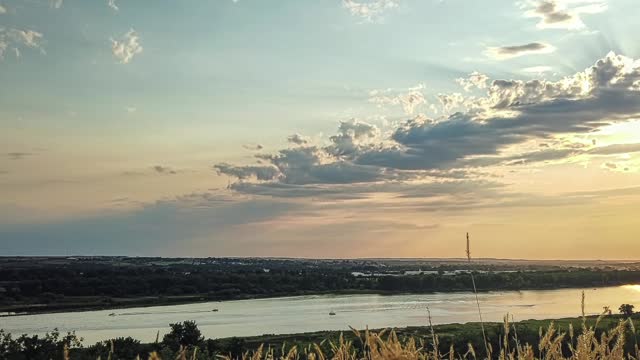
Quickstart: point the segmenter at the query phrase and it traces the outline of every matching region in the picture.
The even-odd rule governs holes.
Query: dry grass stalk
[[[471,279],[477,307],[484,343],[486,352],[489,358],[491,358],[491,348],[488,342],[485,330],[484,323],[482,316],[482,312],[480,306],[478,294],[474,276],[472,271],[470,271]],[[469,233],[467,231],[466,236],[466,252],[468,263],[471,264],[471,260],[470,241]]]

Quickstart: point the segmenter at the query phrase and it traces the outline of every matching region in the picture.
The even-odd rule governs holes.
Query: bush
[[[174,351],[179,350],[181,346],[184,347],[193,347],[203,342],[204,340],[199,329],[198,329],[195,321],[184,321],[186,322],[170,324],[171,331],[163,337],[163,344]]]

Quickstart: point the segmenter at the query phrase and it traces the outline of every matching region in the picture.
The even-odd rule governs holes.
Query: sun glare
[[[640,120],[630,122],[613,124],[603,128],[595,134],[597,139],[601,142],[607,144],[633,143],[640,142]]]

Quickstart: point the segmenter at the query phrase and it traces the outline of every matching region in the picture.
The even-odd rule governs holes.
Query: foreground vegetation
[[[343,334],[339,332],[319,332],[291,335],[269,335],[244,338],[204,339],[194,322],[189,321],[171,325],[171,331],[162,338],[153,343],[143,344],[133,338],[118,338],[85,347],[73,332],[62,337],[58,332],[42,337],[24,335],[16,338],[0,331],[0,358],[9,360],[46,359],[63,359],[67,357],[74,360],[97,359],[171,359],[195,359],[244,358],[248,360],[277,359],[309,359],[314,360],[329,359],[430,359],[485,358],[488,350],[492,358],[511,359],[563,359],[638,359],[637,338],[640,333],[635,329],[633,321],[640,319],[640,315],[636,314],[629,318],[619,315],[604,315],[600,317],[573,318],[554,320],[530,320],[513,323],[478,323],[456,324],[401,328],[393,331],[354,331]],[[488,342],[484,343],[483,328]]]
[[[440,264],[436,265],[394,262],[388,264],[370,261],[327,261],[257,260],[219,259],[196,263],[175,262],[169,263],[162,259],[123,261],[115,260],[108,261],[89,260],[37,262],[13,261],[0,262],[0,312],[41,312],[86,309],[99,309],[223,300],[315,294],[376,293],[386,294],[470,291],[473,287],[468,273],[447,273],[455,269],[464,271],[472,268],[465,264]],[[551,266],[517,268],[507,265],[474,264],[475,278],[478,291],[495,290],[549,289],[559,288],[608,286],[640,282],[640,268],[563,268]],[[408,270],[429,270],[433,273],[415,275],[404,275]],[[353,276],[354,271],[375,273],[371,276]]]

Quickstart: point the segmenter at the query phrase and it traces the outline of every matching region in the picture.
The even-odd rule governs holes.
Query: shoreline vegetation
[[[478,292],[497,291],[541,290],[573,288],[592,288],[636,284],[640,284],[640,265],[633,263],[616,264],[603,262],[583,265],[579,267],[529,263],[525,266],[507,261],[474,263],[459,261],[453,263],[413,260],[296,260],[262,259],[193,259],[189,260],[146,258],[115,258],[104,257],[84,259],[46,258],[28,261],[14,258],[0,258],[0,314],[28,314],[117,309],[220,301],[319,295],[379,294],[383,295],[470,292],[476,287]]]
[[[600,342],[607,338],[607,346],[620,348],[614,357],[574,357],[578,359],[637,359],[637,358],[617,356],[637,354],[637,339],[640,335],[634,324],[640,319],[640,314],[636,313],[628,317],[624,315],[610,315],[605,312],[599,316],[587,316],[556,319],[511,321],[507,315],[504,322],[476,322],[418,326],[389,329],[361,329],[349,331],[321,331],[305,333],[207,339],[202,336],[195,322],[188,321],[170,325],[171,331],[162,338],[158,337],[154,343],[144,343],[132,338],[118,338],[99,342],[95,344],[82,344],[80,334],[70,333],[63,335],[55,332],[42,337],[16,336],[0,331],[0,356],[14,348],[25,346],[21,351],[21,356],[14,354],[6,359],[39,359],[37,355],[46,348],[49,358],[81,360],[88,359],[144,359],[149,354],[154,354],[149,359],[195,359],[224,359],[267,360],[321,359],[307,356],[317,350],[325,354],[333,354],[332,359],[361,359],[364,349],[360,343],[364,334],[372,335],[379,341],[391,341],[406,350],[413,343],[412,357],[408,353],[400,359],[450,359],[450,354],[457,354],[455,358],[473,359],[486,357],[486,351],[493,352],[492,359],[504,348],[504,344],[509,343],[511,347],[530,345],[531,358],[560,359],[544,354],[548,342],[555,342],[554,348],[558,355],[571,354],[571,347],[576,345],[576,339],[580,334],[591,333],[591,351],[605,351]],[[349,343],[350,357],[337,356],[334,349]],[[487,350],[482,349],[485,337],[482,332],[486,332]],[[524,359],[520,355],[510,358],[506,356],[499,359]],[[472,343],[475,347],[471,355],[470,350]],[[291,351],[295,351],[295,357],[291,356]],[[259,352],[263,356],[255,358]],[[434,351],[440,354],[437,358]],[[271,351],[271,357],[266,356]]]
[[[431,294],[440,293],[474,293],[468,290],[417,292],[405,292],[362,290],[345,290],[343,291],[294,293],[289,294],[262,296],[241,297],[222,300],[216,299],[215,300],[209,299],[202,295],[197,295],[174,298],[170,297],[147,298],[135,299],[122,299],[121,303],[116,302],[119,300],[110,299],[108,305],[105,305],[101,302],[94,305],[89,303],[85,304],[61,304],[60,308],[48,305],[45,309],[39,304],[35,304],[34,307],[26,308],[21,306],[8,308],[4,307],[0,307],[0,319],[4,317],[24,316],[44,314],[80,312],[107,310],[118,310],[136,308],[143,308],[161,306],[169,306],[244,300],[267,299],[274,299],[303,296],[350,295],[379,295],[383,296]],[[577,286],[565,286],[567,287],[543,288],[528,288],[516,290],[508,289],[478,289],[478,293],[494,292],[498,291],[503,292],[510,292],[544,290],[579,289],[584,288]],[[595,288],[602,288],[629,285],[635,285],[638,283],[620,283],[594,287]]]

